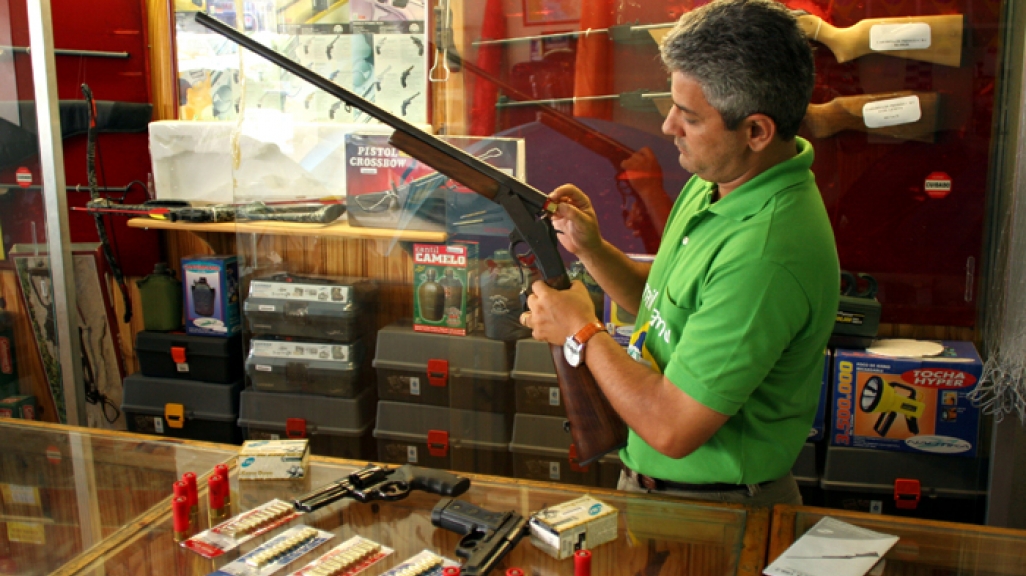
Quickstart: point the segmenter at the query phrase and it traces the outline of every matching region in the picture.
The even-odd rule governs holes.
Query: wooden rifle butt
[[[847,62],[869,54],[881,54],[887,56],[933,63],[956,67],[961,66],[964,25],[964,16],[958,14],[864,19],[847,28],[837,28],[813,15],[803,15],[798,18],[799,25],[809,39],[822,43],[830,49],[839,63]],[[887,49],[875,49],[871,42],[875,27],[926,24],[930,29],[928,46],[918,49],[893,50]]]
[[[550,348],[563,402],[566,408],[572,440],[576,449],[579,465],[584,466],[589,464],[608,453],[626,446],[627,442],[627,427],[602,392],[589,369],[585,365],[575,368],[566,363],[561,346],[551,344]]]
[[[912,140],[933,143],[939,126],[940,106],[940,95],[935,92],[900,91],[898,92],[839,97],[822,104],[810,104],[804,119],[804,124],[815,138],[826,138],[846,130],[852,130],[881,135],[901,140]],[[921,116],[917,121],[899,125],[870,128],[866,126],[863,110],[865,104],[915,95],[919,100]]]

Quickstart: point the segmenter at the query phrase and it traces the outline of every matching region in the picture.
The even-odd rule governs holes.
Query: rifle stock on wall
[[[514,230],[510,236],[512,243],[526,245],[535,257],[535,263],[543,279],[555,289],[568,289],[571,283],[558,250],[554,230],[548,217],[555,210],[545,194],[401,119],[237,31],[202,13],[196,13],[198,23],[235,42],[394,129],[390,143],[407,154],[504,207],[514,224]],[[585,465],[626,444],[626,428],[601,391],[587,367],[573,368],[567,364],[559,346],[550,347],[579,462]]]

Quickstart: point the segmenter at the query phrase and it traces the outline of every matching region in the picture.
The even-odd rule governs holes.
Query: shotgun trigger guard
[[[526,201],[515,194],[509,186],[500,184],[494,200],[502,206],[510,217],[514,228],[510,235],[511,247],[521,243],[526,245],[535,258],[534,263],[544,280],[552,284],[551,280],[556,279],[559,285],[553,287],[560,288],[569,287],[566,269],[557,247],[558,243],[550,220],[533,213],[528,209]]]

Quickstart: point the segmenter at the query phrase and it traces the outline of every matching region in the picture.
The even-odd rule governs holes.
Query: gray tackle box
[[[304,394],[268,392],[245,390],[241,394],[238,424],[244,431],[246,439],[254,440],[309,438],[311,454],[359,460],[376,460],[376,452],[372,432],[375,414],[375,397],[373,389],[368,389],[353,399]]]
[[[242,436],[236,422],[238,417],[240,392],[243,386],[242,380],[229,384],[144,376],[141,372],[124,378],[121,408],[129,431],[141,433],[162,435],[171,437],[231,444],[241,444]]]
[[[443,406],[467,410],[508,413],[513,413],[513,390],[509,378],[509,364],[505,343],[476,335],[454,336],[417,332],[411,326],[396,324],[385,327],[378,332],[373,366],[376,370],[379,396],[382,400]]]
[[[509,476],[511,471],[509,446],[511,427],[511,417],[500,413],[480,412],[425,405],[379,401],[376,427],[373,434],[377,441],[379,460],[400,465],[408,463],[426,467],[503,476]]]
[[[251,281],[243,309],[249,331],[255,334],[297,337],[336,342],[352,342],[365,333],[373,312],[377,291],[376,284],[366,279],[353,280],[298,276],[281,273]]]
[[[564,428],[565,418],[530,414],[515,414],[512,438],[509,449],[512,454],[514,473],[515,478],[566,483],[590,486],[598,486],[601,462],[597,462],[585,467],[578,466],[571,460],[576,455],[571,452],[572,441],[570,433]]]
[[[262,339],[257,338],[252,341],[245,365],[246,374],[252,388],[259,391],[308,393],[345,398],[353,398],[367,386],[364,371],[365,349],[361,340],[351,343],[299,342]]]
[[[514,384],[516,413],[566,417],[566,410],[563,404],[553,361],[551,349],[548,343],[528,338],[516,341],[514,365],[511,374]]]

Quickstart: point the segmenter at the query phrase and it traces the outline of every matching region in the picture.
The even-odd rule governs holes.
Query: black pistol
[[[457,546],[456,555],[465,559],[460,573],[466,576],[483,576],[491,572],[501,559],[516,546],[522,537],[527,534],[529,529],[528,520],[515,512],[494,512],[483,509],[461,500],[450,498],[444,498],[432,509],[431,520],[434,526],[455,532],[463,536]]]
[[[419,468],[408,464],[391,469],[371,464],[293,501],[296,509],[303,512],[310,512],[343,498],[351,498],[363,503],[378,500],[390,501],[405,498],[413,489],[446,496],[458,496],[467,491],[470,485],[470,480],[442,470]]]

